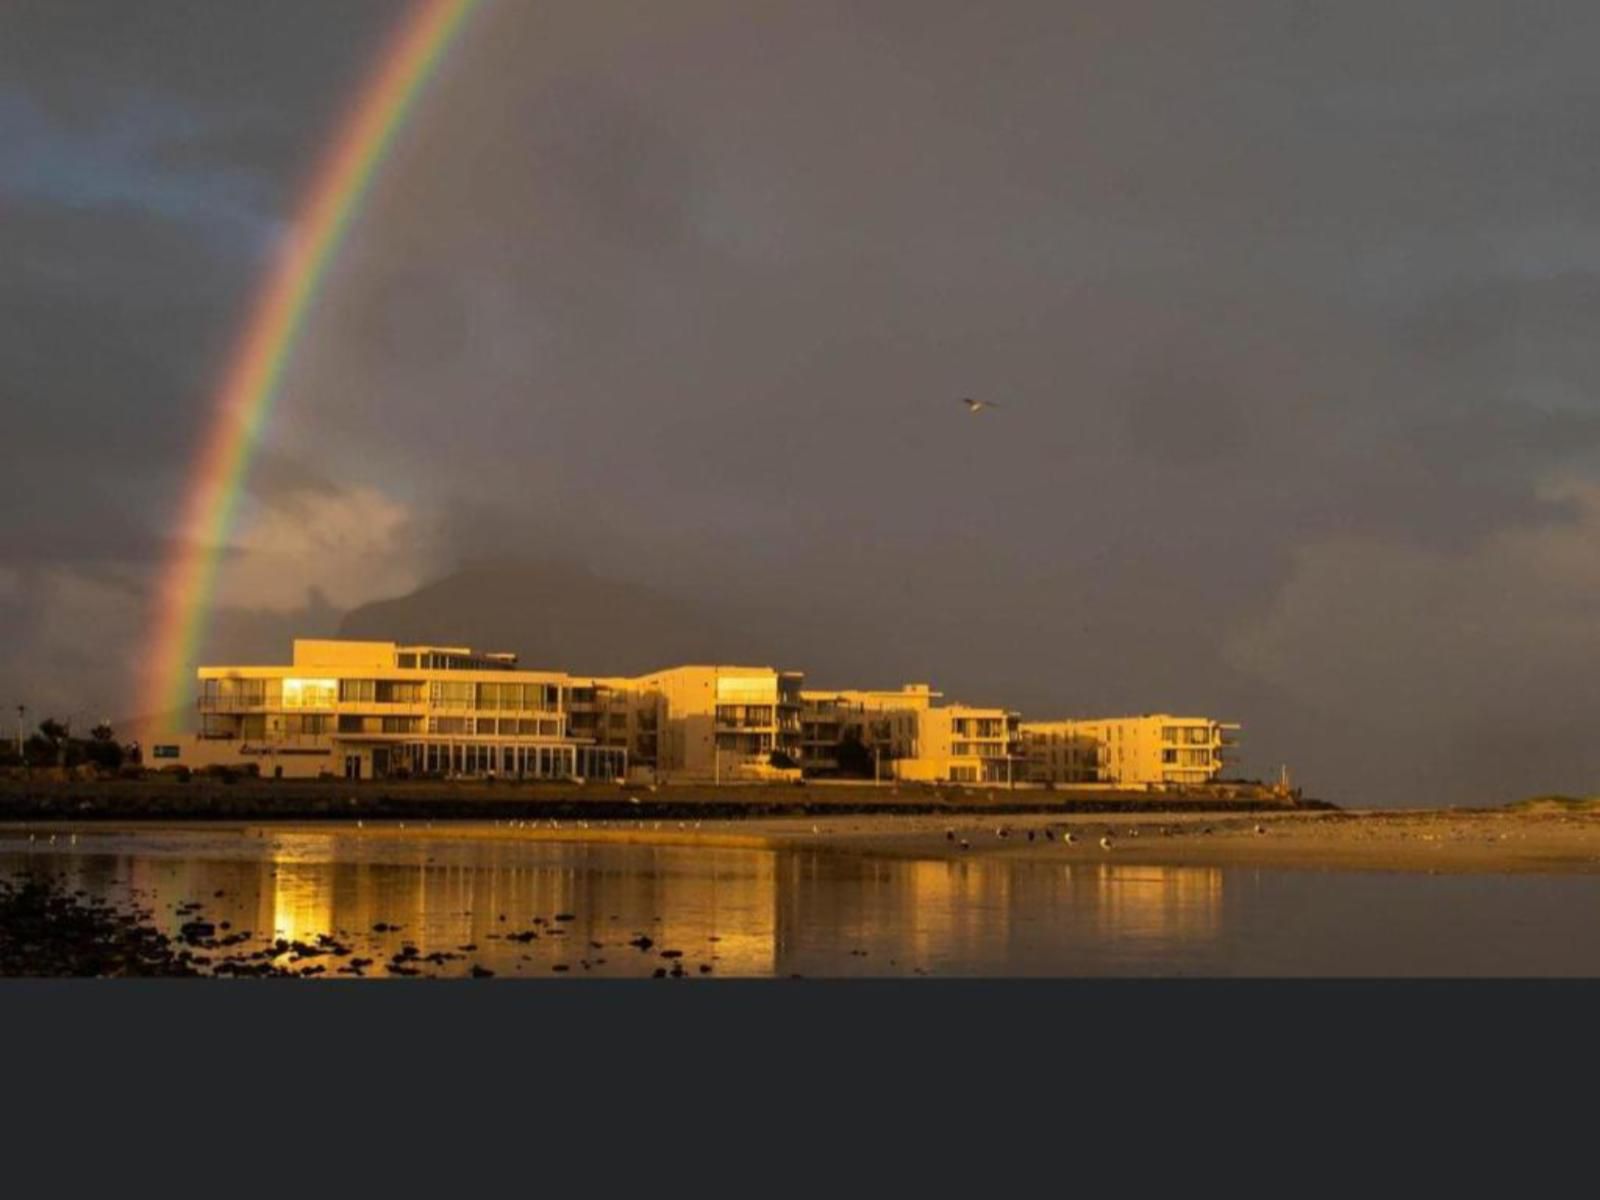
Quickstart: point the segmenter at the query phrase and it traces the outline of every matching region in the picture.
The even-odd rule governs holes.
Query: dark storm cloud
[[[1003,3],[501,3],[483,6],[401,137],[331,276],[288,375],[253,494],[283,555],[290,512],[382,513],[422,571],[495,555],[579,557],[620,580],[826,618],[870,682],[914,670],[956,696],[1016,703],[1035,713],[1184,707],[1245,720],[1247,765],[1263,774],[1287,758],[1313,786],[1349,798],[1402,799],[1419,780],[1454,798],[1579,785],[1600,763],[1558,715],[1582,702],[1583,570],[1600,433],[1593,326],[1600,303],[1600,79],[1590,63],[1600,15],[1586,4]],[[0,18],[0,122],[27,133],[28,156],[1,164],[0,339],[11,428],[0,459],[12,507],[51,494],[50,516],[0,548],[12,563],[103,559],[106,545],[158,545],[219,364],[305,171],[396,12],[391,4],[197,4],[11,4]],[[1526,773],[1489,770],[1472,748],[1490,727],[1529,751]],[[1549,681],[1504,698],[1494,681],[1520,662]],[[955,403],[963,394],[1001,402],[975,419]],[[213,650],[250,645],[240,626],[221,630]],[[60,487],[69,465],[94,485]]]

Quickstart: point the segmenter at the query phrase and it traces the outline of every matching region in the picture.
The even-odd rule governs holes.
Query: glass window
[[[283,681],[283,708],[333,708],[337,693],[337,682],[332,679],[310,679],[288,678]]]
[[[341,703],[374,703],[376,691],[376,681],[368,679],[344,679],[339,682],[339,698]]]

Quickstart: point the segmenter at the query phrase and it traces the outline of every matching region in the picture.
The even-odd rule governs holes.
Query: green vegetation
[[[1600,796],[1578,797],[1560,794],[1543,794],[1512,802],[1505,806],[1508,811],[1528,812],[1549,811],[1581,812],[1600,811]]]
[[[858,731],[852,728],[846,731],[842,739],[837,745],[835,753],[839,776],[846,778],[870,779],[874,777],[875,767],[873,751],[861,741]]]
[[[92,728],[87,738],[73,736],[69,724],[55,718],[45,718],[36,731],[24,740],[20,758],[15,740],[11,738],[0,740],[0,768],[61,768],[71,770],[86,767],[105,773],[114,773],[124,766],[137,766],[142,759],[138,744],[124,745],[118,742],[111,726],[103,721]]]

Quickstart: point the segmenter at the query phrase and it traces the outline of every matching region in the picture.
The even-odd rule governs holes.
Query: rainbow
[[[208,621],[215,584],[253,456],[272,409],[282,374],[294,351],[321,284],[402,124],[479,0],[418,0],[396,29],[321,160],[284,245],[272,265],[224,371],[212,419],[188,477],[174,549],[162,569],[141,684],[141,712],[164,722],[190,706],[195,661]]]

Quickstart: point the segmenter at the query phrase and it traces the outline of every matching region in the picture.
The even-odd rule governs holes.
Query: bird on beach
[[[819,825],[813,824],[810,831],[814,834],[819,834],[820,832]]]
[[[1063,833],[1062,838],[1063,843],[1068,845],[1073,844],[1076,840],[1075,836],[1072,832],[1068,831]]]
[[[1100,843],[1101,849],[1109,851],[1112,847],[1113,843],[1109,836],[1102,836]]]
[[[955,841],[955,831],[951,828],[946,828],[945,832],[946,840],[951,842]]]
[[[1055,841],[1055,835],[1053,831],[1047,827],[1043,832],[1047,841]]]
[[[1257,835],[1261,835],[1265,834],[1266,830],[1264,826],[1260,824],[1256,824],[1254,827],[1254,831]]]

